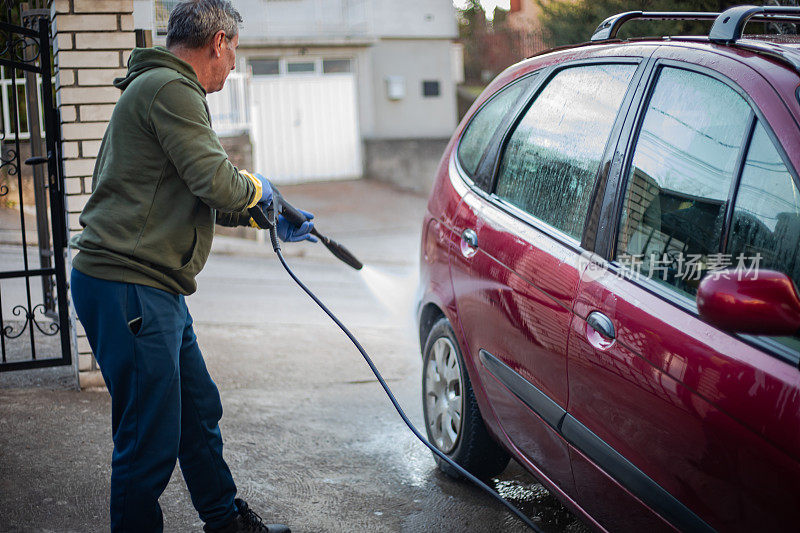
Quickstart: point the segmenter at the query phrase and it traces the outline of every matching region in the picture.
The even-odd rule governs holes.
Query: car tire
[[[510,459],[509,454],[496,443],[487,430],[480,412],[454,331],[446,318],[442,318],[431,328],[423,352],[422,393],[424,420],[429,441],[459,465],[480,479],[487,479],[501,473],[506,467]],[[454,467],[434,454],[439,470],[458,480],[463,477]]]

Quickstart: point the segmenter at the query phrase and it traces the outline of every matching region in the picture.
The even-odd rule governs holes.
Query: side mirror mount
[[[787,336],[796,335],[800,329],[800,299],[793,281],[785,273],[769,270],[756,270],[751,272],[728,270],[709,275],[700,282],[697,295],[697,303],[700,316],[703,320],[725,331],[759,335]]]

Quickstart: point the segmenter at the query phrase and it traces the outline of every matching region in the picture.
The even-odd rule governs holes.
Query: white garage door
[[[250,103],[253,111],[252,122],[254,141],[255,168],[278,184],[325,180],[358,178],[362,171],[360,137],[358,127],[355,80],[352,72],[333,75],[316,74],[288,75],[264,77],[254,76],[251,85]]]

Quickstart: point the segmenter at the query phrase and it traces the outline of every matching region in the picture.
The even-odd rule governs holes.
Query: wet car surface
[[[800,58],[795,44],[777,46],[739,35],[727,40],[716,38],[763,8],[740,8],[719,16],[708,37],[620,42],[607,34],[596,42],[540,55],[510,68],[491,83],[461,123],[444,154],[423,223],[418,324],[423,358],[423,397],[428,435],[452,458],[481,478],[498,474],[512,455],[591,525],[607,530],[791,530],[798,518],[800,486],[800,343],[798,335],[800,264],[796,247],[800,237],[799,106]],[[456,476],[452,468],[440,461],[442,471]]]

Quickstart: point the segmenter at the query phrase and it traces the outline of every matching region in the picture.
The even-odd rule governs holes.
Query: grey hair
[[[178,4],[171,13],[169,18],[166,44],[168,48],[176,46],[192,49],[201,48],[208,44],[216,32],[223,30],[229,40],[238,34],[239,24],[244,20],[229,0],[187,0]]]

